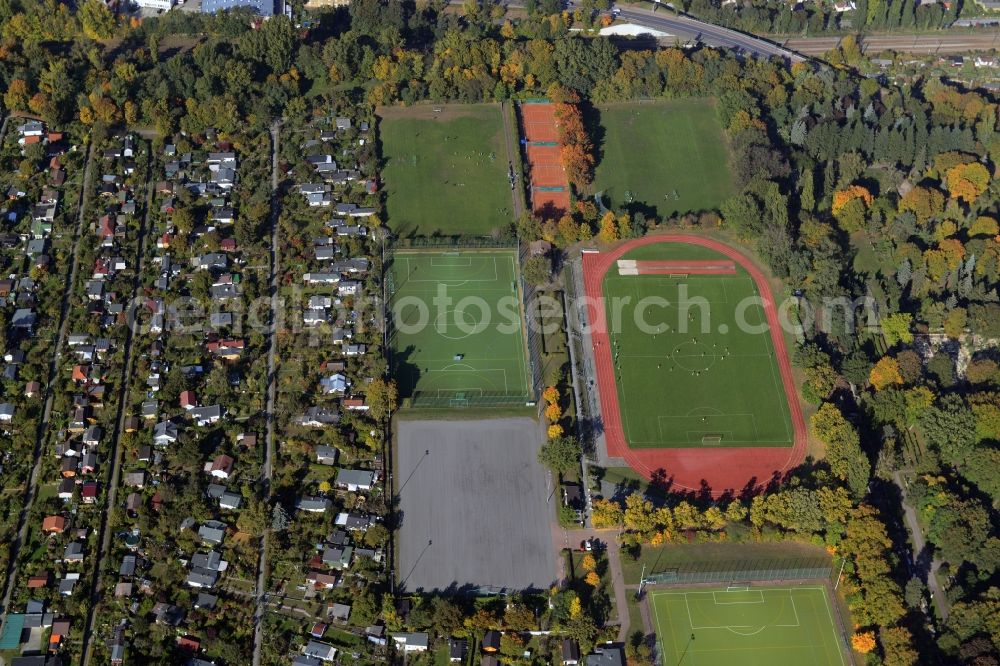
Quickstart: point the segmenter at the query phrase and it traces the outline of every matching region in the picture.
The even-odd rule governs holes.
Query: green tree
[[[568,436],[552,438],[542,445],[538,455],[539,462],[558,473],[568,473],[579,468],[582,451],[581,445],[576,438]]]
[[[912,324],[912,315],[908,313],[894,313],[885,317],[881,321],[882,331],[888,345],[893,346],[899,342],[906,344],[910,344],[913,340],[913,335],[910,329]]]
[[[547,283],[551,277],[551,262],[546,256],[540,255],[530,257],[525,263],[523,274],[525,279],[529,284],[536,285],[541,285]]]
[[[114,32],[115,22],[114,16],[109,8],[100,0],[85,0],[78,8],[78,14],[84,34],[88,37],[95,40],[103,40],[111,38]]]
[[[810,424],[813,434],[827,444],[826,457],[834,474],[846,482],[856,497],[863,495],[867,487],[871,472],[870,462],[860,447],[860,439],[856,430],[843,416],[839,409],[831,403],[824,403],[816,413],[811,417]]]
[[[366,390],[366,401],[369,407],[369,414],[378,422],[386,421],[396,406],[398,401],[398,390],[395,381],[391,380],[387,381],[377,377],[369,383]]]

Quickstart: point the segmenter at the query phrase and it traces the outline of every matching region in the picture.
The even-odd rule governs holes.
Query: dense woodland
[[[444,13],[440,3],[357,1],[347,10],[313,16],[308,30],[279,16],[255,28],[244,11],[212,17],[176,13],[143,23],[122,23],[95,0],[86,0],[75,14],[57,1],[0,0],[0,73],[5,111],[37,115],[56,125],[149,127],[162,134],[264,127],[276,116],[304,119],[348,101],[373,105],[435,100],[477,102],[567,90],[582,103],[643,98],[713,97],[733,153],[731,169],[740,192],[715,211],[700,211],[672,221],[647,217],[640,207],[600,221],[594,206],[582,204],[561,222],[522,220],[510,231],[529,241],[544,236],[564,248],[592,235],[605,242],[669,226],[718,228],[745,242],[786,286],[816,308],[829,298],[858,304],[870,296],[881,325],[876,331],[835,323],[809,328],[795,358],[801,368],[803,397],[819,406],[811,421],[813,435],[826,444],[825,457],[808,461],[781,489],[706,519],[678,518],[678,504],[661,511],[637,504],[605,519],[625,523],[636,544],[665,539],[675,528],[747,523],[757,537],[801,538],[824,544],[847,560],[848,600],[858,626],[878,639],[870,653],[871,662],[1000,664],[1000,545],[997,510],[1000,500],[1000,190],[995,177],[1000,158],[996,101],[940,80],[921,80],[909,87],[890,87],[836,68],[741,59],[717,50],[623,50],[608,40],[569,35],[573,18],[538,5],[532,17],[512,23],[499,7],[468,8],[464,13]],[[933,629],[920,609],[927,594],[916,575],[927,567],[923,553],[908,567],[900,492],[891,477],[897,469],[912,472],[909,493],[941,565],[952,615]],[[954,15],[905,3],[861,3],[857,11],[869,25],[941,25]],[[732,22],[740,27],[800,30],[789,11],[771,15],[763,8]]]

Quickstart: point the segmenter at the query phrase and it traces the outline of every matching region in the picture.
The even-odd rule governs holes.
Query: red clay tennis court
[[[778,479],[803,460],[807,443],[807,429],[795,389],[791,365],[770,285],[762,271],[739,251],[723,243],[702,237],[683,234],[665,234],[628,241],[607,252],[585,253],[582,258],[586,296],[589,302],[586,314],[591,334],[608,457],[624,459],[631,468],[651,479],[663,479],[671,490],[683,492],[707,492],[716,498],[730,490],[738,493],[748,490],[755,491]],[[794,440],[792,448],[764,447],[742,448],[630,448],[625,438],[605,311],[603,285],[608,270],[617,270],[618,261],[626,252],[644,245],[673,242],[696,245],[712,249],[737,263],[749,273],[760,295],[785,395],[791,415]],[[692,272],[672,269],[673,273]]]
[[[559,138],[553,105],[548,103],[524,103],[519,106],[521,113],[521,118],[526,140],[530,142],[558,142]]]
[[[558,218],[570,210],[570,201],[569,185],[561,161],[561,149],[558,143],[558,130],[552,103],[520,103],[519,110],[524,136],[527,166],[530,176],[532,209],[535,214],[547,218]]]

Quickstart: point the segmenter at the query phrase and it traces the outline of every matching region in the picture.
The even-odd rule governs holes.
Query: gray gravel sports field
[[[396,485],[402,516],[398,545],[397,583],[406,591],[485,588],[513,590],[524,589],[546,589],[555,581],[556,563],[551,530],[555,508],[547,502],[547,474],[535,458],[542,434],[538,424],[527,417],[490,420],[416,421],[397,421]]]

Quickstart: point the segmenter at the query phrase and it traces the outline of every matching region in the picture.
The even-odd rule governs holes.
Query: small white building
[[[168,11],[174,6],[174,0],[134,0],[135,4],[141,8],[157,10]]]

